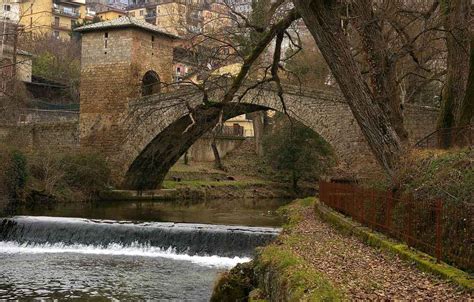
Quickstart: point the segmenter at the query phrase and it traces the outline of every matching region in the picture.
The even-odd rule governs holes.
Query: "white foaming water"
[[[79,244],[68,245],[60,243],[50,244],[30,244],[26,243],[22,244],[10,241],[2,241],[0,244],[0,254],[11,254],[20,253],[27,254],[62,253],[91,254],[100,255],[113,255],[132,256],[151,257],[164,258],[182,261],[188,261],[197,265],[221,268],[230,268],[240,263],[249,262],[252,258],[244,257],[221,257],[216,255],[208,256],[204,256],[181,254],[177,254],[172,248],[166,249],[139,244],[133,244],[129,246],[125,246],[118,244],[111,244],[104,246],[83,245]]]

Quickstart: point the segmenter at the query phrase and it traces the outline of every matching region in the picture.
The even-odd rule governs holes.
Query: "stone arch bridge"
[[[222,111],[227,118],[244,113],[267,109],[282,110],[282,106],[273,88],[268,86],[250,90],[239,102],[224,104],[220,103],[224,89],[217,88],[209,91],[209,99],[214,103],[203,105],[203,93],[194,86],[182,86],[172,91],[160,84],[176,82],[176,73],[182,60],[179,50],[188,42],[153,25],[133,18],[124,17],[117,19],[86,25],[76,29],[81,35],[80,136],[81,147],[104,153],[110,162],[117,181],[130,189],[152,189],[159,185],[169,169],[196,140],[216,124]],[[339,160],[347,164],[348,169],[357,173],[365,168],[373,169],[375,161],[358,126],[348,106],[340,95],[311,90],[301,90],[294,87],[285,87],[284,97],[289,114],[314,130],[332,145]],[[406,124],[411,140],[415,141],[433,131],[435,126],[436,111],[430,108],[406,106],[404,111]]]
[[[132,100],[128,103],[128,111],[122,116],[123,139],[117,147],[117,151],[112,157],[117,175],[123,180],[123,187],[131,189],[153,189],[162,182],[166,174],[171,167],[199,137],[214,127],[222,110],[226,119],[245,113],[270,109],[282,112],[282,104],[275,91],[271,86],[251,90],[238,102],[224,104],[217,102],[203,106],[203,93],[192,86],[178,88],[175,92],[163,93]],[[364,174],[368,169],[374,169],[376,162],[356,121],[343,97],[339,94],[313,90],[302,90],[295,87],[285,87],[284,101],[290,116],[298,120],[319,134],[332,145],[339,161],[343,162],[347,168],[356,173]],[[437,111],[431,108],[411,105],[404,110],[407,129],[413,142],[434,131]],[[210,100],[219,100],[222,92],[216,90],[210,93]]]

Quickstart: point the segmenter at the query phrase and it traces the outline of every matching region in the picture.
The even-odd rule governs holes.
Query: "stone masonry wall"
[[[140,31],[136,29],[133,32],[133,54],[132,64],[138,68],[138,84],[141,85],[141,80],[143,76],[147,71],[152,70],[158,74],[161,82],[167,84],[172,83],[173,61],[173,54],[174,40],[165,36],[158,36],[148,32]],[[152,37],[154,37],[154,41],[152,41]]]
[[[200,162],[211,162],[215,160],[214,154],[211,145],[213,139],[210,137],[203,136],[196,141],[188,150],[188,157],[191,161]],[[239,147],[245,139],[240,137],[235,138],[229,137],[216,137],[216,145],[219,152],[220,157],[223,158],[230,152]]]
[[[129,130],[123,127],[127,118],[128,105],[129,99],[138,97],[141,93],[141,80],[147,71],[152,70],[157,73],[162,81],[171,81],[173,43],[172,39],[156,34],[152,42],[152,33],[132,28],[117,29],[83,33],[82,38],[81,81],[80,93],[81,97],[80,116],[80,133],[81,147],[90,148],[103,153],[113,162],[125,138],[125,132]],[[104,44],[107,39],[107,48]]]
[[[39,124],[34,124],[15,126],[0,126],[0,142],[7,143],[12,145],[34,149],[48,149],[52,150],[71,149],[79,148],[79,121],[70,121],[68,122],[45,123]]]
[[[80,90],[81,100],[80,109],[80,131],[81,145],[85,148],[91,148],[104,153],[115,150],[114,144],[121,139],[119,128],[120,117],[127,107],[127,98],[133,95],[129,86],[131,70],[131,57],[132,31],[113,31],[87,33],[82,36],[81,81]],[[107,47],[104,43],[107,39]],[[104,38],[107,32],[108,37]]]

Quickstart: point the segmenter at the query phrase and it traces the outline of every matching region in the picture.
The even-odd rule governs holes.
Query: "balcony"
[[[68,5],[70,5],[78,7],[78,6],[85,5],[85,0],[53,0],[53,2],[57,5],[62,5],[62,4],[70,6]]]
[[[73,9],[65,7],[61,7],[60,6],[52,8],[53,15],[54,14],[59,15],[71,18],[75,18],[76,19],[80,17],[80,13]]]
[[[71,29],[70,25],[58,23],[53,22],[51,25],[52,28],[58,30],[70,31]]]

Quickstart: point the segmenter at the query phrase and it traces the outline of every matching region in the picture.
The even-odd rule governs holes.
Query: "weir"
[[[201,256],[238,257],[252,257],[256,247],[267,244],[278,235],[279,229],[273,228],[176,223],[136,223],[127,221],[95,220],[76,218],[18,216],[10,218],[4,218],[0,220],[0,245],[21,252],[22,248],[29,248],[33,252],[48,252],[61,251],[72,252],[82,250],[82,253],[105,253],[106,250],[111,249],[111,253],[119,253],[121,249],[125,254],[152,256],[156,253],[161,254],[165,253],[177,255]]]

